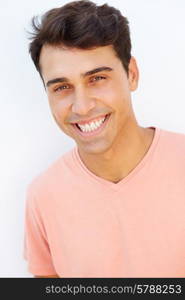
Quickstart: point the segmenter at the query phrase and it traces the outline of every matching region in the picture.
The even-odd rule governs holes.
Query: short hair
[[[30,38],[32,40],[29,45],[29,52],[37,70],[40,74],[42,79],[41,71],[39,63],[40,53],[43,45],[59,46],[62,45],[73,48],[86,49],[92,49],[101,46],[112,45],[118,58],[120,59],[125,70],[128,75],[128,67],[131,56],[131,45],[129,23],[126,17],[123,16],[119,10],[107,4],[97,5],[91,1],[85,0],[74,1],[57,8],[51,9],[41,16],[40,23],[38,15],[32,18],[32,26],[33,30],[32,35]]]

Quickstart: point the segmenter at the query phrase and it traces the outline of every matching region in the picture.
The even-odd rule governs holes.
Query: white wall
[[[41,81],[28,54],[28,43],[26,30],[29,30],[30,19],[34,15],[40,14],[51,8],[65,4],[70,1],[60,1],[38,0],[27,1],[19,0],[13,1],[7,0],[1,5],[0,14],[0,65],[1,69],[0,76],[0,106],[1,110],[0,127],[0,136],[1,142],[0,151],[0,178],[1,182],[0,193],[0,277],[32,277],[27,271],[27,265],[22,256],[23,247],[25,191],[27,185],[39,172],[43,170],[59,156],[73,147],[74,142],[61,132],[52,118],[44,89]],[[185,121],[184,117],[185,105],[185,36],[184,32],[185,26],[185,0],[110,0],[108,1],[95,1],[102,4],[106,2],[121,9],[122,13],[127,16],[130,21],[131,34],[133,46],[133,54],[137,59],[140,70],[140,84],[138,90],[133,93],[133,104],[137,119],[142,126],[156,126],[173,131],[185,133]]]

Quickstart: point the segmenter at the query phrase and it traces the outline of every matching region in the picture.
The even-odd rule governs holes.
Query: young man
[[[137,87],[139,75],[136,60],[131,55],[131,44],[127,19],[116,9],[107,5],[98,6],[89,1],[77,1],[49,11],[43,17],[39,26],[33,18],[35,32],[30,47],[30,54],[44,84],[53,116],[61,130],[75,140],[77,146],[59,158],[50,167],[31,182],[27,190],[25,229],[25,256],[29,264],[29,271],[38,277],[185,277],[185,135],[171,132],[155,127],[144,128],[138,125],[132,108],[131,94]]]

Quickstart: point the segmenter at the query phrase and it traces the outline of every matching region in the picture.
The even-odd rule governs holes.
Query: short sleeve
[[[36,197],[31,186],[27,186],[26,197],[25,217],[24,240],[24,248],[23,253],[24,259],[28,260],[28,271],[34,275],[38,276],[39,275],[47,276],[56,274],[56,271],[53,265],[50,250],[48,243],[42,219],[37,206]]]

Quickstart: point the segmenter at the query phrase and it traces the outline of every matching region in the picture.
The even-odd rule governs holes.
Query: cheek
[[[113,103],[116,101],[113,99],[117,98],[115,97],[116,95],[115,90],[110,87],[112,86],[105,85],[104,86],[98,87],[93,87],[93,89],[90,89],[89,92],[89,97],[91,97],[97,100],[97,106],[100,103],[104,104],[102,105],[112,106],[112,102]]]
[[[129,95],[126,90],[125,90],[122,88],[113,88],[115,89],[111,89],[105,90],[102,94],[102,98],[100,99],[103,99],[104,103],[105,104],[113,108],[113,109],[117,109],[121,111],[124,107],[128,103]]]
[[[95,93],[92,95],[98,99],[101,99],[104,103],[111,106],[112,107],[116,106],[123,105],[123,102],[127,102],[125,101],[129,99],[129,96],[130,94],[127,83],[119,80],[115,81],[105,85],[100,88],[94,89],[93,93]]]
[[[69,101],[62,99],[49,99],[49,103],[52,113],[59,122],[62,123],[65,119],[68,114],[69,109],[70,105]]]

